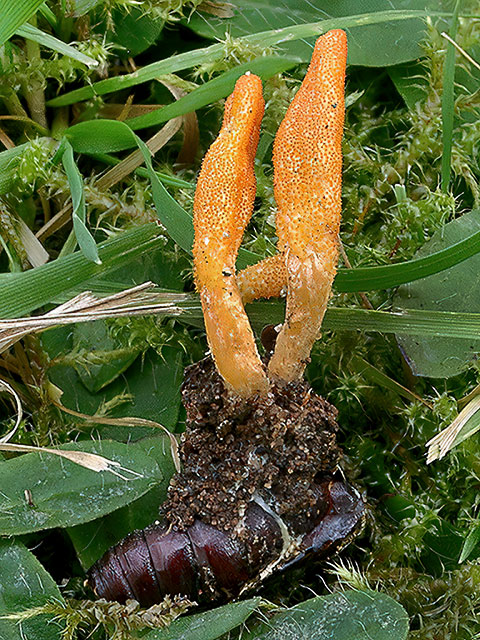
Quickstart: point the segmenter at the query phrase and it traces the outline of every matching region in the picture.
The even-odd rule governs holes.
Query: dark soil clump
[[[182,473],[172,478],[168,499],[163,509],[166,520],[183,530],[197,519],[226,531],[231,531],[237,526],[253,496],[257,496],[273,509],[295,533],[305,532],[320,517],[325,506],[324,499],[319,495],[318,484],[335,473],[341,454],[336,442],[336,409],[313,391],[307,383],[303,381],[273,388],[267,397],[243,401],[227,391],[210,358],[187,368],[183,391],[183,402],[187,412],[187,427],[181,446]]]

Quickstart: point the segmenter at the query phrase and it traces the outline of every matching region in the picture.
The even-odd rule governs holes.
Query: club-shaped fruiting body
[[[235,261],[245,228],[252,214],[256,188],[254,161],[264,107],[261,79],[254,75],[246,74],[237,81],[234,92],[227,101],[223,123],[219,135],[206,154],[198,180],[194,203],[194,216],[195,238],[193,251],[196,283],[201,299],[208,342],[217,367],[227,384],[238,394],[246,397],[268,391],[268,382],[256,348],[255,341],[241,298],[236,281]]]
[[[194,210],[196,235],[194,250],[197,284],[202,301],[209,344],[218,369],[233,391],[244,397],[268,391],[268,385],[242,304],[259,297],[287,295],[286,317],[268,368],[268,376],[275,380],[288,382],[301,377],[314,342],[318,337],[335,275],[338,258],[338,238],[341,214],[341,179],[342,161],[341,146],[344,118],[344,89],[347,48],[346,35],[342,30],[333,30],[320,37],[316,43],[308,71],[278,130],[273,150],[274,190],[277,207],[278,254],[246,269],[236,277],[234,265],[244,228],[251,214],[255,192],[253,164],[263,106],[260,80],[252,75],[240,78],[226,106],[224,122],[219,136],[206,155],[198,181]]]

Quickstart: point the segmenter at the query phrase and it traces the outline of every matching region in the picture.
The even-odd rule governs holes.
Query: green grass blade
[[[192,219],[168,192],[156,175],[153,169],[151,152],[146,145],[139,137],[132,133],[136,140],[139,148],[143,156],[148,174],[151,183],[152,193],[157,213],[163,225],[169,230],[169,234],[174,241],[180,246],[185,246],[190,253],[193,245],[193,228]]]
[[[323,329],[337,331],[356,330],[419,336],[460,338],[477,339],[480,331],[480,313],[437,312],[418,310],[412,310],[399,312],[390,312],[352,308],[341,308],[329,307],[326,312],[323,324]],[[250,318],[255,327],[260,328],[267,324],[277,324],[284,321],[284,310],[282,302],[256,302],[246,307]]]
[[[437,312],[418,310],[410,310],[399,313],[359,309],[331,308],[324,324],[325,329],[344,330],[359,330],[419,336],[463,338],[478,338],[480,330],[480,314],[472,313],[444,312]]]
[[[420,401],[431,409],[431,405],[421,397],[409,389],[405,387],[387,375],[382,371],[364,359],[358,356],[353,356],[351,363],[355,370],[368,379],[382,388],[390,391],[410,401],[415,400]]]
[[[101,266],[88,260],[79,252],[58,259],[52,262],[26,272],[11,274],[0,279],[0,317],[5,318],[23,316],[48,303],[56,297],[85,284],[91,279],[125,264],[146,252],[161,245],[164,240],[162,231],[157,224],[152,223],[123,232],[116,237],[98,245],[98,250]]]
[[[441,188],[443,192],[448,192],[451,172],[451,159],[454,117],[454,103],[455,57],[456,53],[455,48],[450,42],[446,43],[447,51],[444,66],[443,82],[442,105],[442,141],[443,145],[441,175]],[[456,37],[461,0],[456,0],[456,2],[449,34],[452,39]]]
[[[414,281],[442,271],[455,265],[477,254],[480,250],[480,232],[476,232],[467,238],[447,248],[427,256],[391,265],[359,268],[353,269],[339,269],[334,285],[336,290],[342,292],[349,292],[391,288],[405,283]]]
[[[130,74],[102,80],[90,86],[80,88],[50,100],[47,105],[56,107],[69,105],[79,101],[87,100],[97,95],[103,95],[147,82],[161,75],[173,73],[199,65],[205,62],[211,62],[220,59],[224,56],[224,47],[221,42],[208,47],[187,52],[150,64]],[[349,28],[383,23],[393,21],[425,18],[431,15],[452,15],[448,14],[419,10],[383,11],[328,19],[305,24],[294,25],[284,28],[257,33],[238,39],[247,44],[253,44],[268,47],[281,43],[320,35],[333,28]]]
[[[99,266],[88,261],[79,252],[33,270],[18,274],[13,274],[0,280],[0,317],[18,317],[54,300],[65,300],[82,288],[87,288],[100,295],[105,295],[116,289],[99,287],[99,292],[89,281],[128,262],[161,243],[161,231],[155,224],[149,224],[123,233],[119,237],[99,245],[99,254],[103,264]],[[424,337],[477,339],[480,332],[480,314],[421,310],[410,310],[399,312],[391,312],[353,308],[343,308],[329,307],[326,312],[323,325],[324,330],[343,331],[367,331]],[[278,324],[284,321],[284,303],[280,301],[258,301],[246,306],[250,320],[257,331],[267,324]],[[203,322],[200,301],[195,294],[187,295],[179,292],[177,301],[173,296],[168,299],[175,307],[175,315],[181,310],[180,317],[185,321],[196,326],[201,326]],[[21,300],[17,294],[20,287],[22,291]]]
[[[44,0],[0,0],[0,46],[4,44],[17,30],[21,26],[34,15],[37,10]]]
[[[55,32],[58,28],[58,21],[56,16],[52,10],[47,5],[45,1],[39,8],[39,12],[47,21]]]
[[[329,307],[326,312],[323,324],[323,329],[337,331],[370,331],[382,333],[391,333],[405,335],[477,339],[480,331],[480,313],[469,313],[415,310],[410,310],[399,312],[378,311],[359,308],[345,308]],[[253,325],[258,331],[268,324],[278,324],[283,322],[285,314],[284,301],[257,301],[247,305],[246,310]],[[171,299],[172,303],[183,310],[181,318],[196,326],[202,326],[202,313],[200,301],[196,295],[192,294],[185,300],[186,294],[179,294],[178,301]]]
[[[43,46],[64,55],[74,59],[90,67],[94,67],[98,66],[98,62],[92,58],[82,53],[74,48],[51,35],[44,32],[31,24],[26,23],[21,27],[16,30],[16,34],[27,39],[34,41]]]
[[[235,83],[240,76],[249,71],[264,79],[283,72],[299,63],[300,59],[282,56],[265,56],[243,64],[207,82],[180,99],[150,113],[127,120],[126,123],[134,130],[158,125],[170,119],[196,110],[223,98],[229,95],[233,90]]]
[[[62,161],[67,177],[71,192],[73,209],[72,214],[73,228],[78,245],[85,258],[97,264],[101,264],[96,243],[85,223],[86,217],[84,189],[83,179],[74,160],[72,146],[66,139],[64,143],[65,149],[62,156]]]
[[[116,292],[118,287],[89,282],[105,273],[126,263],[161,243],[161,232],[155,224],[149,224],[123,233],[122,235],[99,246],[99,254],[103,261],[101,267],[89,262],[79,252],[22,274],[13,274],[0,280],[0,317],[18,317],[52,301],[63,302],[82,290],[87,289],[100,296]],[[359,308],[343,308],[329,307],[325,315],[322,329],[336,331],[361,331],[427,337],[469,339],[477,339],[480,332],[480,314],[421,310],[410,310],[399,312],[376,311]],[[284,321],[284,301],[258,301],[246,306],[247,313],[255,329],[260,330],[267,324],[278,324]],[[195,326],[203,326],[203,318],[201,305],[197,295],[178,292],[178,300],[173,293],[168,297],[173,309],[162,312],[167,315],[171,312],[185,321]],[[22,291],[21,300],[17,294],[20,287]],[[155,291],[151,297],[155,302]]]

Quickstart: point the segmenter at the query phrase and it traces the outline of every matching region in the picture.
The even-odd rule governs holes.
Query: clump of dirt
[[[342,454],[335,441],[337,409],[313,392],[307,382],[301,381],[273,388],[267,397],[244,401],[230,393],[225,387],[211,359],[207,358],[187,368],[182,393],[187,415],[187,427],[181,445],[182,472],[171,480],[168,499],[162,510],[166,519],[180,529],[186,529],[197,518],[220,529],[231,531],[237,526],[253,496],[260,496],[295,533],[304,533],[324,513],[325,501],[318,491],[319,482],[334,475]]]

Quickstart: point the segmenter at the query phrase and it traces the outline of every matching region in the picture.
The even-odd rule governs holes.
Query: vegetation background
[[[5,639],[124,638],[212,640],[218,638],[399,639],[458,639],[480,637],[480,522],[478,515],[480,475],[480,374],[478,363],[480,316],[480,10],[476,1],[364,0],[312,1],[128,0],[0,0],[0,358],[0,536],[0,637]],[[189,606],[176,601],[150,612],[97,603],[83,583],[86,569],[125,533],[154,521],[174,469],[169,433],[180,434],[185,420],[179,393],[184,366],[203,357],[206,347],[199,304],[191,279],[192,199],[201,158],[219,130],[224,99],[246,69],[262,76],[267,105],[256,163],[258,186],[256,210],[238,260],[241,267],[275,251],[271,150],[276,129],[303,76],[316,36],[331,28],[346,28],[350,40],[344,154],[343,257],[321,340],[316,344],[307,375],[315,390],[337,406],[346,473],[364,493],[369,507],[365,532],[332,564],[297,570],[266,585],[247,600],[197,612],[194,607],[168,628],[163,628]],[[250,304],[248,310],[255,329],[283,318],[281,301]],[[61,448],[64,457],[27,447]],[[446,428],[430,447],[431,465],[426,460],[427,442]],[[98,453],[112,462],[100,462],[90,454]],[[149,281],[153,285],[120,293]]]

